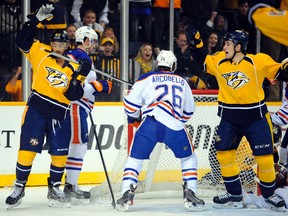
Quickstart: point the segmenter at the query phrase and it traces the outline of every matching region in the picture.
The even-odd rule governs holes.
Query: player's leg
[[[213,206],[216,208],[243,208],[244,206],[242,202],[242,188],[239,176],[240,171],[236,163],[236,150],[242,138],[242,134],[237,134],[238,127],[227,122],[228,121],[221,120],[218,128],[216,141],[215,143],[215,147],[217,151],[217,158],[219,162],[220,166],[221,173],[227,193],[217,196],[213,198]]]
[[[31,171],[33,162],[36,154],[41,152],[44,139],[45,128],[46,120],[37,112],[31,107],[26,107],[26,108],[23,114],[23,120],[21,128],[20,145],[16,167],[16,180],[11,194],[6,198],[6,204],[8,204],[8,208],[12,208],[20,205],[25,194],[24,189],[25,191],[25,186]]]
[[[117,200],[117,210],[128,210],[129,205],[133,204],[134,195],[138,181],[138,177],[142,169],[144,159],[148,159],[151,153],[157,142],[157,135],[156,124],[155,119],[147,116],[137,130],[133,139],[130,154],[126,162],[123,175],[122,188],[122,197]]]
[[[281,143],[281,147],[279,153],[279,163],[285,166],[286,168],[288,165],[288,157],[287,159],[288,153],[288,147],[287,149],[288,143],[288,131],[286,128],[286,131]]]
[[[171,149],[176,157],[180,159],[181,163],[182,172],[183,186],[183,196],[184,204],[185,208],[189,211],[201,211],[205,209],[205,202],[201,199],[196,196],[197,188],[197,158],[194,152],[194,148],[191,140],[188,133],[185,129],[179,131],[175,131],[168,128],[166,128],[165,135],[164,143]]]
[[[275,179],[276,177],[274,165],[273,150],[273,142],[272,138],[273,136],[272,125],[270,117],[268,113],[267,113],[266,117],[249,125],[245,131],[245,134],[248,141],[249,142],[257,163],[258,169],[259,186],[262,194],[265,200],[270,206],[272,210],[283,210],[285,207],[285,201],[280,197],[274,193],[275,187]]]
[[[68,158],[66,164],[66,180],[64,190],[64,192],[68,199],[72,199],[71,200],[73,204],[90,204],[90,192],[81,190],[78,185],[78,181],[83,164],[83,160],[87,150],[88,134],[87,115],[86,111],[81,107],[75,104],[73,104],[70,111],[71,129],[71,140],[69,148]]]
[[[64,193],[60,188],[62,179],[64,172],[68,153],[70,137],[70,126],[67,121],[60,121],[52,120],[48,123],[48,127],[46,133],[47,142],[49,143],[50,147],[48,152],[51,156],[50,173],[48,180],[48,192],[47,197],[49,201],[48,204],[51,207],[71,207],[71,203],[69,201],[66,197]]]

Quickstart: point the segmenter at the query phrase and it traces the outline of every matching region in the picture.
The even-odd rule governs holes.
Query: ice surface
[[[136,195],[134,201],[134,205],[130,207],[129,212],[119,212],[113,208],[110,201],[103,201],[84,206],[77,205],[70,208],[54,208],[48,207],[47,192],[47,187],[27,187],[25,191],[25,196],[22,201],[22,204],[13,209],[7,210],[7,206],[5,202],[6,197],[10,194],[11,188],[0,188],[0,216],[31,216],[35,215],[40,216],[84,216],[88,215],[107,216],[168,216],[184,215],[203,216],[244,216],[242,215],[257,216],[286,215],[288,213],[276,212],[266,209],[246,208],[248,209],[214,209],[212,206],[212,198],[204,198],[206,205],[206,210],[201,212],[187,212],[184,208],[183,201],[181,197],[165,199],[141,199]],[[92,186],[81,186],[82,189],[89,190]]]

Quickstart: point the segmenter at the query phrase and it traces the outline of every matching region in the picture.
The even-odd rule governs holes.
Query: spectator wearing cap
[[[119,50],[120,46],[118,40],[116,36],[113,28],[109,26],[106,26],[104,29],[104,30],[101,36],[100,40],[101,42],[103,38],[108,37],[112,38],[114,41],[114,55],[118,57],[119,55]]]
[[[106,37],[101,40],[101,46],[99,48],[100,53],[102,51],[104,56],[114,56],[115,46],[114,46],[115,44],[113,39],[109,37]]]
[[[121,78],[120,71],[120,60],[114,54],[115,47],[115,43],[113,39],[109,37],[106,37],[101,40],[101,43],[98,49],[98,52],[97,57],[94,61],[94,66],[95,64],[96,69],[103,71],[103,72],[108,74],[119,79]],[[99,94],[95,96],[95,100],[98,101],[120,101],[120,83],[114,80],[111,80],[113,85],[113,92],[110,93],[109,96],[105,94]],[[107,79],[107,77],[103,76],[97,76],[97,79]]]

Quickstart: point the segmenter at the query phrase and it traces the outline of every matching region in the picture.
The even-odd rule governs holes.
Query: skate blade
[[[212,203],[214,204],[212,205],[214,208],[223,209],[242,209],[247,207],[241,202],[229,202],[225,204]]]
[[[281,207],[277,207],[271,206],[268,208],[273,211],[282,212],[286,212],[285,206]]]
[[[50,199],[48,203],[48,206],[54,208],[69,208],[71,207],[71,203],[69,202],[61,202],[57,200],[51,199]]]
[[[7,206],[7,210],[9,210],[13,209],[18,206],[22,203],[22,198],[18,200],[19,201],[14,204],[10,205]]]
[[[123,203],[125,204],[116,204],[116,210],[126,212],[124,211],[128,211],[129,207],[129,204],[127,203]]]
[[[90,199],[79,199],[72,197],[71,200],[71,204],[74,205],[89,205],[90,203]]]
[[[198,205],[194,206],[192,202],[186,202],[188,201],[184,202],[184,207],[185,207],[187,211],[191,212],[204,211],[205,209],[205,205]]]

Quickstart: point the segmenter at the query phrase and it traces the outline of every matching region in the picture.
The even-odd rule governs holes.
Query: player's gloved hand
[[[102,92],[108,94],[111,92],[112,88],[112,82],[107,80],[100,80],[98,81],[94,81],[90,83],[94,89],[96,91],[93,94],[95,95],[99,93],[100,92]]]
[[[37,18],[40,22],[44,20],[51,20],[53,18],[53,14],[51,13],[54,9],[53,5],[51,4],[45,4],[47,5],[42,5],[38,10],[36,13],[36,16]]]
[[[134,127],[138,128],[141,122],[141,117],[137,118],[134,118],[130,116],[127,117],[128,124],[132,124]]]
[[[69,85],[68,89],[64,92],[64,95],[68,100],[73,101],[78,100],[82,98],[84,94],[84,91],[82,86],[81,81],[75,80],[76,79],[71,79]]]
[[[200,34],[198,30],[196,29],[189,29],[187,32],[187,39],[189,46],[190,49],[202,48],[203,46],[203,42]]]
[[[193,76],[189,78],[188,83],[190,85],[191,89],[205,89],[207,88],[205,82],[197,76]]]
[[[75,71],[72,75],[72,79],[79,81],[84,81],[86,77],[89,73],[92,67],[92,64],[90,59],[83,58],[78,61],[79,62],[79,66],[77,70],[78,71]]]

